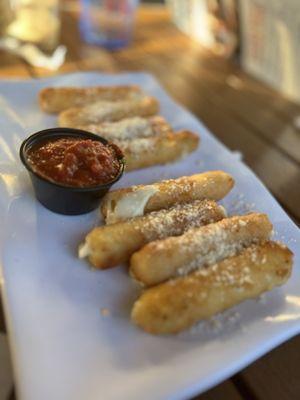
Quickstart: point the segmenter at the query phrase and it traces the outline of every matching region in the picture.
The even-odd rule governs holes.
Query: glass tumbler
[[[58,46],[60,31],[59,4],[59,0],[9,0],[10,6],[10,11],[12,15],[11,21],[6,30],[6,35],[13,37],[23,42],[31,43],[39,47],[44,51],[51,53]]]
[[[131,40],[136,9],[138,4],[138,0],[81,0],[80,30],[83,38],[88,43],[102,46],[112,50],[127,46]]]

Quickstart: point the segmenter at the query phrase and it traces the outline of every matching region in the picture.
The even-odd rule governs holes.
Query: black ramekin
[[[121,155],[121,150],[119,159],[120,165],[120,169],[118,175],[111,181],[107,183],[91,187],[80,188],[54,183],[38,175],[32,168],[27,159],[27,151],[39,142],[48,139],[70,137],[75,137],[99,141],[108,146],[108,141],[101,137],[86,131],[70,128],[52,128],[40,131],[28,137],[22,144],[20,148],[20,159],[28,171],[33,185],[36,197],[40,203],[52,211],[58,213],[68,215],[77,215],[89,212],[98,206],[101,198],[105,195],[112,185],[120,179],[124,170],[124,161]]]

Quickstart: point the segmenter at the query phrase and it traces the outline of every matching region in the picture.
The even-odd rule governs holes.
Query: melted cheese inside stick
[[[107,224],[128,219],[132,217],[145,214],[149,212],[171,207],[176,204],[205,199],[220,200],[230,191],[234,184],[233,178],[228,174],[222,171],[210,171],[203,173],[159,182],[149,185],[140,185],[109,192],[102,200],[101,210]]]
[[[158,190],[155,186],[148,185],[144,187],[132,192],[126,196],[123,196],[119,201],[115,203],[114,201],[108,203],[106,213],[106,223],[109,224],[114,223],[119,221],[123,221],[130,218],[140,216],[144,214],[144,210],[148,201]]]

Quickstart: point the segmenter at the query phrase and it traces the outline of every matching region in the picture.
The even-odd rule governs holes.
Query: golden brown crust
[[[130,171],[157,165],[170,163],[182,158],[186,155],[197,149],[200,140],[198,135],[188,131],[181,131],[177,133],[168,133],[164,135],[151,138],[137,139],[135,141],[121,142],[117,143],[124,153],[126,165],[126,170]]]
[[[141,91],[137,86],[131,85],[125,86],[110,86],[80,87],[48,87],[41,90],[39,94],[39,103],[42,110],[48,113],[57,113],[72,107],[83,106],[93,102],[101,100],[108,101],[124,100],[137,97],[142,95]]]
[[[178,202],[182,203],[192,201],[194,200],[209,199],[217,201],[220,200],[226,196],[234,186],[234,179],[230,175],[223,171],[208,171],[201,174],[196,174],[189,177],[182,177],[178,179],[179,186],[175,185],[170,191],[169,185],[162,185],[160,192],[160,196],[152,196],[146,206],[146,212],[148,212],[163,208],[169,207]]]
[[[94,124],[109,121],[118,121],[122,119],[136,116],[145,117],[149,117],[158,113],[159,109],[159,102],[153,97],[145,96],[137,99],[121,100],[111,102],[113,101],[98,101],[87,105],[83,107],[75,107],[67,109],[59,114],[59,126],[68,127],[75,127],[79,125]]]
[[[250,246],[238,255],[224,260],[210,267],[196,271],[187,276],[167,282],[146,290],[134,304],[132,312],[132,321],[146,331],[155,334],[165,334],[176,333],[190,327],[196,322],[210,317],[247,299],[256,297],[262,293],[286,282],[291,273],[293,256],[290,250],[284,246],[274,242],[267,242],[263,244]]]
[[[188,229],[197,226],[199,226],[222,219],[225,215],[222,207],[218,206],[214,201],[197,201],[183,205],[179,205],[167,210],[163,210],[147,214],[146,216],[134,218],[127,221],[104,226],[93,229],[87,236],[84,245],[80,247],[79,254],[82,257],[87,256],[92,265],[98,268],[104,269],[109,268],[128,261],[131,255],[147,243],[154,240],[172,235],[173,236],[179,235]]]
[[[131,140],[139,138],[143,138],[152,137],[165,134],[172,131],[172,128],[164,118],[160,116],[149,117],[151,118],[136,117],[126,118],[119,121],[111,122],[104,122],[96,124],[79,125],[75,127],[101,136],[110,141],[122,141]]]
[[[253,213],[243,216],[238,216],[227,218],[215,223],[195,229],[191,230],[180,236],[176,237],[171,237],[161,240],[152,242],[146,245],[131,257],[130,268],[130,273],[134,278],[142,283],[146,286],[152,286],[179,275],[185,275],[197,268],[214,264],[227,257],[232,256],[240,251],[245,247],[255,242],[267,240],[270,237],[273,227],[266,214]]]
[[[145,193],[148,190],[153,190],[153,194],[148,199],[143,210],[143,214],[154,211],[170,207],[176,204],[205,199],[218,200],[222,199],[232,188],[234,184],[233,178],[228,174],[222,171],[210,171],[202,173],[158,182],[148,185],[138,185],[126,188],[110,191],[103,199],[101,205],[101,211],[104,219],[113,212],[115,221],[119,220],[123,220],[131,216],[122,217],[121,213],[117,214],[122,203],[126,198],[129,202],[131,197],[136,197],[141,192]]]

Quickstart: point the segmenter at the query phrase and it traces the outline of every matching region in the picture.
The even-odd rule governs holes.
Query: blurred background
[[[180,30],[216,55],[234,60],[245,70],[281,92],[293,100],[300,101],[300,75],[296,72],[300,69],[299,40],[299,22],[300,4],[298,0],[281,1],[277,0],[180,0],[153,0],[140,3],[159,4],[168,8],[173,22]],[[22,57],[30,64],[56,70],[64,63],[67,47],[61,45],[64,30],[69,28],[62,23],[61,14],[64,10],[76,9],[79,14],[78,24],[81,40],[92,45],[98,45],[110,50],[114,50],[130,46],[134,29],[136,10],[139,4],[138,0],[8,0],[0,0],[0,46]]]
[[[166,2],[170,8],[175,23],[181,30],[195,39],[218,55],[235,58],[246,71],[261,79],[291,98],[299,101],[300,83],[298,71],[300,67],[300,50],[298,37],[299,29],[300,1],[296,0],[279,1],[275,0],[217,0],[195,1],[189,0],[185,1],[171,0]]]

